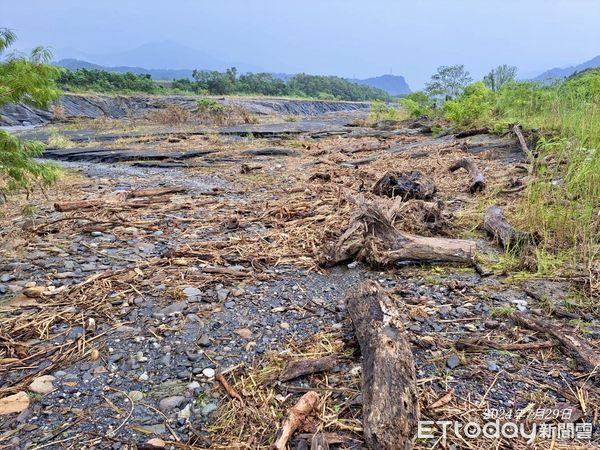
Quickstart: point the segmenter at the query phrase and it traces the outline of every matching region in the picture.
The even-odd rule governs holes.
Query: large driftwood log
[[[512,248],[521,246],[523,244],[533,241],[533,236],[530,234],[516,229],[505,220],[501,208],[497,206],[491,206],[486,212],[484,216],[483,226],[485,231],[499,241],[504,248]]]
[[[586,370],[591,372],[595,371],[596,375],[600,374],[600,356],[589,344],[579,337],[573,331],[562,329],[549,321],[539,318],[535,318],[530,315],[514,311],[510,317],[521,325],[532,330],[549,335],[559,342],[564,353],[574,358]]]
[[[413,199],[427,200],[432,198],[436,190],[434,183],[425,177],[419,171],[413,171],[409,172],[387,172],[377,181],[373,187],[373,193],[380,196],[395,197],[400,197],[404,200]]]
[[[363,428],[367,447],[374,450],[387,449],[394,450],[410,448],[414,429],[419,417],[414,361],[410,345],[404,334],[404,329],[398,315],[389,313],[394,310],[390,299],[375,282],[370,281],[356,289],[349,290],[345,299],[348,311],[351,317],[362,354]]]
[[[450,172],[454,172],[459,169],[462,168],[468,171],[472,181],[469,187],[470,192],[473,193],[483,191],[486,185],[484,176],[479,170],[473,161],[466,159],[462,159],[453,164],[449,169]]]
[[[85,200],[58,202],[54,204],[55,211],[65,212],[86,209],[95,207],[119,205],[134,208],[139,208],[156,203],[168,202],[170,198],[163,198],[165,195],[185,192],[187,189],[183,187],[167,187],[163,188],[158,188],[120,192],[101,198]]]
[[[473,241],[463,240],[416,236],[400,232],[393,225],[388,217],[376,205],[363,205],[360,212],[351,222],[348,228],[336,243],[326,243],[322,250],[320,262],[323,267],[330,267],[355,257],[377,267],[382,267],[411,262],[444,262],[471,263],[475,253],[475,245]]]

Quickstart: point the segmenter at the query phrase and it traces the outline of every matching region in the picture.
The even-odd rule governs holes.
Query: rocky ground
[[[414,355],[422,420],[484,423],[494,418],[563,431],[560,435],[537,435],[530,444],[525,437],[470,438],[461,433],[414,439],[414,448],[599,448],[600,387],[595,376],[548,334],[526,328],[513,320],[511,313],[519,310],[576,333],[598,351],[600,332],[597,303],[585,295],[577,278],[547,277],[510,269],[506,254],[480,230],[485,205],[500,204],[510,211],[521,192],[514,188],[524,172],[524,157],[511,137],[480,135],[458,138],[424,121],[366,126],[364,113],[354,111],[289,121],[274,117],[264,123],[209,129],[193,125],[91,128],[89,123],[58,128],[69,148],[49,149],[46,157],[61,161],[66,173],[58,187],[27,197],[15,197],[2,207],[0,292],[0,448],[269,448],[288,411],[305,391],[319,392],[319,405],[289,442],[290,448],[307,448],[313,435],[323,431],[332,448],[362,448],[361,395],[361,358],[343,297],[365,280],[375,280],[395,301]],[[443,214],[433,222],[424,218],[418,202],[408,202],[396,217],[397,228],[421,235],[472,239],[481,256],[474,265],[425,264],[376,269],[353,259],[326,270],[318,264],[323,244],[339,237],[356,211],[359,196],[388,208],[394,200],[373,196],[370,186],[388,170],[419,171],[434,180]],[[336,358],[330,370],[280,382],[281,370],[292,361],[325,356]],[[484,193],[469,194],[467,172],[450,174],[447,167],[464,156],[474,160],[487,178]],[[68,201],[99,200],[93,207],[66,208]],[[146,189],[181,187],[163,195],[147,195]],[[36,129],[23,136],[48,139],[48,129]],[[221,372],[230,390],[216,376]]]

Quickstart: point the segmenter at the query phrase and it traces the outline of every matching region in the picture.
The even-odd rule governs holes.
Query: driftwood
[[[308,178],[308,181],[319,180],[326,181],[330,181],[331,179],[331,174],[327,173],[316,172]]]
[[[181,187],[169,187],[165,188],[159,188],[121,192],[102,198],[74,201],[58,202],[54,204],[55,211],[66,212],[104,206],[119,205],[134,208],[144,207],[151,204],[165,202],[169,200],[162,197],[165,195],[184,192],[188,189]]]
[[[215,375],[215,379],[220,382],[223,387],[230,397],[236,399],[237,399],[243,406],[244,402],[242,398],[229,383],[221,372],[217,372]]]
[[[434,183],[430,180],[426,178],[418,171],[412,171],[410,172],[387,172],[377,181],[373,187],[373,193],[380,196],[395,197],[400,197],[404,200],[414,199],[427,200],[432,198],[436,190]]]
[[[338,361],[337,357],[333,356],[326,356],[319,358],[314,358],[290,361],[286,366],[279,377],[279,381],[284,382],[294,379],[301,376],[319,372],[330,371],[337,365]]]
[[[320,399],[318,394],[314,391],[309,391],[301,397],[299,401],[293,406],[283,424],[279,438],[276,441],[274,445],[277,450],[285,450],[288,441],[296,430],[301,424],[306,417],[310,414],[317,405]]]
[[[450,172],[454,172],[461,168],[467,170],[472,179],[469,189],[471,193],[479,192],[484,190],[486,185],[484,176],[479,170],[473,161],[466,159],[462,159],[453,164],[449,169]]]
[[[510,127],[512,132],[516,135],[523,151],[526,154],[530,161],[534,161],[534,156],[532,152],[529,148],[525,139],[522,132],[521,127],[519,124],[515,124]]]
[[[411,440],[419,415],[414,362],[410,345],[405,336],[403,326],[398,316],[390,313],[393,309],[390,299],[375,282],[370,281],[355,289],[349,290],[345,299],[348,311],[353,323],[362,354],[363,429],[367,447],[371,449],[399,449],[410,448]]]
[[[498,343],[490,339],[480,338],[473,338],[471,339],[461,339],[455,342],[454,347],[459,350],[484,351],[491,349],[510,351],[535,350],[550,348],[557,346],[553,341],[543,341],[524,343]]]
[[[481,134],[488,134],[490,130],[487,128],[480,128],[478,129],[466,130],[459,132],[455,134],[454,135],[455,138],[464,138],[473,136]]]
[[[513,248],[529,242],[533,242],[533,236],[529,233],[524,232],[516,229],[505,220],[501,208],[497,206],[492,206],[485,213],[483,224],[484,230],[495,239],[497,239],[504,248]]]
[[[574,358],[585,370],[598,373],[600,370],[600,356],[589,344],[579,337],[572,331],[563,329],[549,321],[539,318],[535,318],[530,315],[519,312],[513,312],[510,317],[521,325],[535,331],[546,334],[555,339],[560,343],[561,348],[564,353]]]
[[[321,251],[320,264],[325,267],[331,267],[348,259],[356,258],[376,267],[382,267],[411,262],[441,262],[472,263],[475,252],[475,245],[472,241],[464,240],[417,236],[400,232],[393,225],[388,217],[375,205],[363,205],[359,214],[353,219],[345,232],[341,235],[336,243],[326,243]]]
[[[311,440],[311,450],[329,450],[329,445],[325,435],[322,433],[318,433],[314,434]]]
[[[242,164],[240,169],[240,173],[242,174],[246,174],[249,173],[254,170],[258,170],[262,169],[262,166],[251,166],[247,164]]]

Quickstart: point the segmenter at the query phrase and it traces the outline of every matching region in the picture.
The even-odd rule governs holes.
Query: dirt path
[[[286,136],[287,123],[269,126],[278,133],[259,136],[263,126],[245,127],[244,133],[149,133],[145,139],[128,132],[100,144],[105,151],[126,147],[128,152],[181,153],[211,149],[210,153],[185,159],[184,166],[149,167],[136,159],[111,163],[79,161],[62,162],[66,169],[78,169],[45,197],[14,200],[2,220],[2,261],[0,268],[0,398],[27,391],[30,404],[20,412],[0,416],[0,443],[8,448],[136,448],[153,439],[155,445],[177,448],[268,448],[282,419],[301,394],[312,389],[320,393],[320,408],[291,440],[291,448],[302,448],[316,431],[326,431],[333,448],[361,448],[360,356],[344,301],[345,293],[363,280],[375,280],[393,296],[413,348],[422,420],[481,421],[493,411],[520,415],[519,422],[538,423],[533,415],[540,407],[561,411],[561,418],[545,417],[541,422],[560,423],[566,410],[577,423],[598,423],[600,392],[590,373],[563,355],[555,340],[519,326],[509,317],[512,311],[525,311],[575,330],[597,349],[600,335],[596,306],[579,304],[566,315],[556,314],[576,299],[568,281],[507,278],[497,266],[491,276],[475,266],[417,265],[376,270],[351,259],[327,271],[318,266],[322,244],[337,239],[356,211],[354,199],[363,196],[390,209],[394,200],[373,195],[370,187],[387,171],[419,171],[437,185],[434,200],[444,205],[439,217],[432,223],[417,202],[408,202],[396,219],[398,229],[422,235],[473,239],[486,262],[501,261],[502,255],[480,229],[484,206],[495,202],[510,208],[520,192],[499,194],[523,174],[518,144],[510,139],[484,135],[461,139],[433,136],[422,123],[379,129],[350,126],[344,121],[312,119],[310,127]],[[283,382],[276,381],[289,360],[329,355],[339,359],[332,370]],[[485,174],[487,186],[483,193],[469,194],[467,172],[448,173],[449,166],[462,157],[471,158]],[[174,185],[186,188],[183,192],[156,197],[142,206],[121,193]],[[470,447],[523,448],[526,438],[469,440]],[[53,203],[104,198],[104,205],[67,212],[55,212]],[[213,378],[221,370],[244,402],[243,407]],[[465,439],[451,435],[446,448],[463,448]],[[435,440],[416,440],[414,448],[431,448]],[[574,440],[555,441],[555,448],[574,448]],[[550,440],[539,438],[535,448],[549,448]],[[581,438],[581,448],[594,448],[592,440]],[[92,130],[77,131],[94,139]]]

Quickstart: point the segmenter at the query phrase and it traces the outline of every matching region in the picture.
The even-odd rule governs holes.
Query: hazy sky
[[[480,77],[493,65],[504,63],[518,65],[521,74],[530,75],[553,67],[580,63],[600,54],[600,0],[420,0],[404,1],[378,0],[209,0],[0,0],[0,26],[14,29],[19,36],[18,48],[28,48],[41,44],[53,47],[61,54],[66,48],[94,54],[128,50],[146,43],[171,40],[199,50],[221,60],[242,62],[272,72],[299,72],[365,77],[389,73],[404,75],[413,89],[421,87],[438,65],[464,63],[473,76]]]

